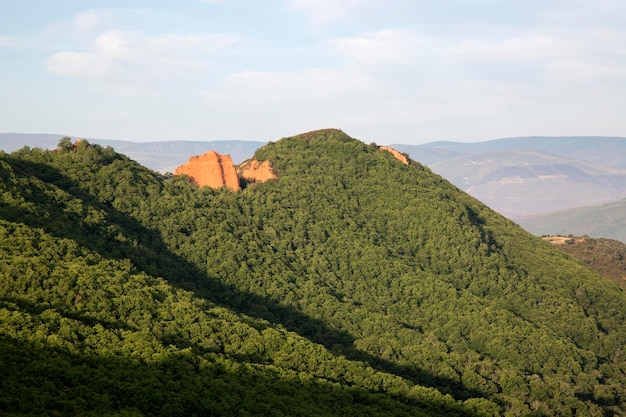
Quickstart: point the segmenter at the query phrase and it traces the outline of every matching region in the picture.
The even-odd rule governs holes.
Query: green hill
[[[390,154],[333,129],[278,140],[256,151],[256,160],[269,160],[279,179],[247,186],[241,193],[195,187],[187,178],[158,175],[110,149],[82,142],[78,147],[51,151],[23,149],[0,157],[0,346],[4,372],[0,388],[0,408],[12,415],[412,415],[616,415],[626,412],[626,316],[624,291],[491,210],[418,163],[403,164]]]

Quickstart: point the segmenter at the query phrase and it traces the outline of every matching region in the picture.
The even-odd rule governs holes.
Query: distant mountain
[[[537,235],[587,235],[592,237],[616,239],[626,244],[626,198],[618,201],[596,206],[589,206],[579,207],[538,216],[525,217],[515,220],[525,229]]]
[[[587,236],[574,236],[551,235],[542,237],[542,239],[549,242],[562,251],[578,259],[586,265],[599,273],[606,278],[625,288],[626,288],[626,244],[617,240],[600,238],[594,238]]]
[[[626,291],[463,192],[421,164],[351,138],[340,130],[328,129],[281,139],[255,151],[254,160],[269,167],[276,178],[244,185],[238,192],[197,186],[189,177],[157,173],[110,149],[84,141],[52,151],[23,149],[10,154],[0,153],[0,409],[7,415],[84,415],[417,416],[617,416],[626,414]]]
[[[428,164],[431,169],[471,195],[508,217],[517,220],[526,216],[545,214],[559,210],[614,201],[626,197],[626,138],[614,137],[524,137],[501,139],[477,143],[435,142],[423,145],[392,145],[397,149],[407,153],[414,159]]]
[[[498,139],[471,143],[447,141],[432,142],[422,145],[392,145],[397,149],[408,153],[428,151],[432,155],[440,155],[430,163],[440,162],[454,156],[478,154],[501,151],[535,150],[589,163],[618,168],[626,169],[626,161],[624,157],[626,150],[626,137],[585,136],[557,137],[546,136],[530,136]]]
[[[215,141],[183,141],[133,142],[116,140],[84,138],[91,143],[108,146],[149,168],[162,173],[172,172],[180,165],[186,162],[191,155],[200,155],[210,150],[225,154],[229,154],[236,164],[240,163],[251,156],[256,150],[266,142],[229,140]],[[59,141],[64,135],[46,134],[32,134],[0,133],[0,149],[10,152],[26,146],[47,149],[54,149]]]

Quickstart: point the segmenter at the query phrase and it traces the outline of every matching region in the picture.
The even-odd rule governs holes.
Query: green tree
[[[72,139],[70,137],[64,136],[59,141],[57,145],[57,148],[61,150],[66,152],[72,149],[73,145]]]

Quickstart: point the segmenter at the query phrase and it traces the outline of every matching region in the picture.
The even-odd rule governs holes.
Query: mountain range
[[[9,415],[333,415],[414,416],[623,415],[626,411],[626,293],[622,288],[517,225],[414,160],[404,160],[375,144],[366,144],[330,128],[278,140],[255,150],[253,160],[270,167],[275,179],[246,183],[240,189],[200,187],[190,176],[156,172],[109,148],[83,141],[51,150],[22,148],[9,154],[0,152],[0,354],[4,372],[0,384],[0,408]]]
[[[104,139],[81,138],[105,147],[110,146],[118,152],[123,154],[145,166],[162,173],[172,172],[192,155],[199,155],[211,150],[224,154],[229,154],[235,163],[239,163],[252,156],[255,150],[267,142],[253,141],[225,140],[215,141],[192,141],[178,140],[172,141],[138,142]],[[34,134],[0,133],[0,149],[10,153],[25,146],[47,149],[55,149],[60,139],[67,135],[51,134]],[[77,137],[70,137],[74,140],[81,139]]]
[[[543,215],[531,216],[517,220],[519,224],[536,235],[587,235],[598,238],[608,238],[626,242],[626,198],[614,202],[593,206],[586,206],[563,210]]]
[[[413,159],[421,161],[460,188],[506,216],[517,221],[529,216],[543,215],[565,209],[609,203],[622,199],[626,194],[626,138],[610,137],[521,137],[495,140],[475,143],[435,142],[423,145],[392,145],[398,149],[409,154]]]

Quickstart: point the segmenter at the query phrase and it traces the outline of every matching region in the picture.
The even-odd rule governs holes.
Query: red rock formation
[[[270,179],[276,179],[277,177],[272,171],[269,161],[260,162],[254,159],[243,162],[238,168],[238,172],[240,176],[249,182],[264,182]]]
[[[200,186],[208,186],[212,188],[228,187],[232,191],[240,191],[239,178],[235,166],[231,159],[230,155],[223,155],[219,154],[214,151],[210,151],[200,156],[192,156],[187,163],[180,166],[174,171],[174,175],[179,175],[186,174],[196,183]]]
[[[408,166],[409,165],[408,160],[403,154],[396,150],[390,147],[386,146],[380,146],[379,149],[388,151],[389,152],[397,159],[401,161],[404,164]]]

